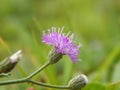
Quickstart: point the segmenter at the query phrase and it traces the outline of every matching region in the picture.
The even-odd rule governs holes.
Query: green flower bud
[[[49,59],[51,64],[57,63],[62,57],[64,55],[60,53],[57,53],[56,51],[54,47],[53,50],[52,48],[48,55],[48,59]]]
[[[73,79],[71,79],[68,85],[70,89],[71,90],[77,90],[82,88],[87,84],[88,80],[86,76],[82,74],[82,75],[75,76]]]
[[[20,59],[22,55],[21,52],[21,50],[18,51],[9,57],[5,59],[1,62],[0,63],[0,74],[5,73],[7,73],[11,71],[16,65]]]

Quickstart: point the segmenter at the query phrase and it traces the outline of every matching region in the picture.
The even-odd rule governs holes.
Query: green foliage
[[[43,30],[47,30],[53,26],[60,27],[65,26],[64,32],[70,31],[75,34],[75,39],[76,43],[80,43],[83,45],[80,49],[80,58],[83,60],[76,64],[72,64],[71,60],[65,55],[62,60],[55,64],[47,68],[33,79],[37,80],[41,82],[54,84],[61,85],[67,85],[68,82],[74,75],[82,73],[88,75],[89,82],[87,86],[82,90],[120,90],[120,79],[119,75],[120,69],[120,23],[120,0],[0,0],[0,61],[7,57],[21,48],[23,52],[23,59],[19,63],[15,69],[11,72],[11,76],[8,78],[0,78],[0,81],[19,78],[27,76],[47,61],[47,55],[51,48],[41,42]],[[16,90],[26,90],[30,87],[32,87],[36,90],[56,90],[54,89],[50,89],[23,83],[19,85],[0,86],[0,90],[9,90],[7,89]]]
[[[105,86],[99,83],[91,83],[87,85],[83,90],[105,90]]]

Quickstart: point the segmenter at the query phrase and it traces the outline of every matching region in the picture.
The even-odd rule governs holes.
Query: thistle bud
[[[51,50],[48,55],[48,59],[49,59],[51,64],[57,63],[61,58],[62,58],[63,54],[56,52],[55,48],[51,49]]]
[[[82,74],[82,75],[75,76],[72,80],[71,79],[68,85],[70,89],[71,90],[77,90],[82,88],[87,84],[88,80],[86,76]]]
[[[20,59],[22,55],[21,52],[21,50],[18,51],[9,57],[5,59],[1,62],[0,63],[0,74],[5,73],[7,73],[11,71],[16,65]]]

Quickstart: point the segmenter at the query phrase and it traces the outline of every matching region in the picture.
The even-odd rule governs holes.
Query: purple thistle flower
[[[48,33],[46,33],[44,32],[43,36],[42,40],[43,38],[43,42],[47,43],[46,44],[54,46],[55,49],[57,53],[59,53],[63,55],[68,55],[71,59],[73,62],[74,63],[78,60],[80,59],[78,58],[80,45],[78,45],[78,46],[74,44],[73,40],[74,34],[71,34],[71,36],[69,36],[70,32],[69,31],[66,35],[66,33],[62,33],[62,32],[64,28],[63,26],[61,30],[59,27],[57,32],[55,27],[52,27],[52,32],[49,28],[48,31]]]

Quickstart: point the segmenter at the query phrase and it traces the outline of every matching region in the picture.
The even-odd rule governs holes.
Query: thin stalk
[[[44,69],[49,65],[50,65],[50,62],[45,63],[42,67],[41,67],[28,76],[28,77],[14,80],[6,81],[0,82],[0,86],[5,85],[15,84],[28,82],[29,83],[30,83],[41,86],[52,88],[65,89],[69,89],[69,87],[67,86],[63,86],[53,85],[42,83],[41,83],[37,81],[29,80],[34,76],[38,74],[38,73]]]
[[[67,86],[63,86],[53,85],[42,83],[35,81],[24,78],[23,79],[19,79],[13,80],[8,81],[0,82],[0,86],[5,85],[15,84],[28,82],[29,83],[30,83],[41,86],[52,88],[65,89],[69,89],[69,87]]]
[[[14,84],[23,83],[27,81],[27,79],[25,78],[21,78],[23,79],[19,79],[7,81],[0,82],[0,86],[5,85]]]
[[[50,62],[49,61],[47,62],[42,66],[31,74],[27,77],[27,79],[31,79],[33,77],[45,68],[50,65]]]
[[[42,83],[36,81],[30,80],[29,81],[30,83],[34,83],[33,84],[42,86],[52,88],[65,89],[69,89],[69,86],[63,86],[53,85]]]

